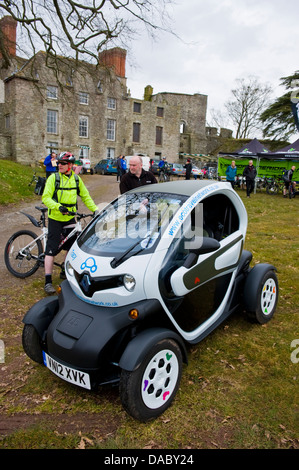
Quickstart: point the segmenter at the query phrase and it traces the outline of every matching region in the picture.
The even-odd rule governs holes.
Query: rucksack
[[[284,170],[282,177],[282,178],[284,182],[288,182],[290,181],[289,174],[289,170]]]
[[[42,196],[45,187],[46,179],[47,178],[38,176],[38,179],[35,186],[34,191],[35,194],[40,196],[41,194]]]
[[[79,184],[79,176],[76,174],[74,174],[75,179],[76,183],[76,187],[64,188],[66,187],[60,187],[60,175],[59,173],[55,173],[55,188],[52,199],[54,199],[57,203],[58,201],[57,196],[57,192],[59,189],[64,190],[71,190],[76,189],[77,191],[77,195],[80,195]],[[73,205],[71,204],[63,204],[64,206],[69,207],[73,207]]]

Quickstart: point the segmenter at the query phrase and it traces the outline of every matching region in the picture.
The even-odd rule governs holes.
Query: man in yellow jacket
[[[97,208],[81,178],[72,171],[72,166],[75,158],[70,152],[62,152],[57,160],[58,164],[58,186],[55,174],[51,175],[47,180],[41,201],[48,207],[48,238],[45,253],[45,285],[44,289],[47,294],[54,294],[56,291],[52,284],[52,275],[54,262],[54,258],[58,253],[58,248],[64,227],[75,223],[74,215],[69,214],[69,211],[74,212],[77,210],[77,195],[79,194],[83,202],[91,212],[96,212]],[[63,248],[67,250],[71,247],[67,241]]]

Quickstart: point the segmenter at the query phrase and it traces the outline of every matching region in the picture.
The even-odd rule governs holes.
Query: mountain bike
[[[166,170],[162,169],[160,170],[159,171],[159,182],[166,182],[170,181],[170,178],[169,171],[167,168]]]
[[[258,178],[256,181],[256,191],[258,191],[262,192],[263,190],[267,190],[268,187],[272,184],[273,180],[272,178],[268,177],[265,176],[265,177]]]
[[[26,278],[32,275],[42,266],[44,266],[45,250],[48,234],[48,229],[46,225],[46,213],[48,209],[45,207],[39,207],[34,207],[41,212],[39,220],[27,213],[20,211],[23,214],[31,221],[34,226],[39,228],[43,231],[39,236],[35,233],[29,230],[21,230],[13,234],[9,239],[5,247],[4,258],[6,266],[9,272],[18,278]],[[81,219],[88,217],[93,217],[93,214],[82,214],[70,211],[69,214],[74,215],[76,220],[75,224],[73,223],[64,227],[64,229],[68,229],[72,228],[71,232],[67,234],[63,234],[59,247],[59,252],[62,250],[65,243],[72,238],[75,240],[78,235],[82,230]],[[59,263],[54,261],[54,265],[63,269],[63,263]]]
[[[46,177],[37,176],[35,171],[32,177],[32,178],[33,179],[29,182],[28,186],[30,186],[34,183],[35,183],[34,192],[37,195],[41,196],[43,193],[46,181]]]
[[[283,191],[284,185],[282,178],[273,178],[271,182],[266,186],[266,190],[267,194],[272,195],[276,195]]]

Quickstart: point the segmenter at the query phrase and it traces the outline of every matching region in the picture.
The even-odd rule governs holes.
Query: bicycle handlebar
[[[76,212],[70,211],[69,211],[64,215],[72,215],[76,216],[80,219],[89,217],[93,217],[93,214],[84,214]]]
[[[34,173],[31,180],[28,184],[29,187],[30,185],[31,187],[32,183],[37,183],[38,181],[38,177],[36,176],[36,172],[34,172]]]

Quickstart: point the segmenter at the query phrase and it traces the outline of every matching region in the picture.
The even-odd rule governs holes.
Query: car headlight
[[[123,277],[123,282],[126,289],[131,292],[132,291],[134,290],[136,284],[136,280],[135,279],[132,275],[128,274],[125,274]]]
[[[67,260],[65,267],[66,272],[71,276],[74,276],[74,270],[70,262],[68,261]]]

